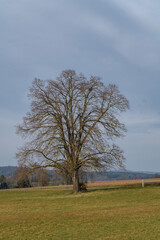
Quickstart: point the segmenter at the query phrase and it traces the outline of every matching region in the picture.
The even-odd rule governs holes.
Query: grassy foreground
[[[120,240],[151,240],[160,239],[160,187],[148,187],[144,188],[119,189],[99,190],[90,190],[88,193],[72,194],[70,190],[8,190],[0,191],[0,239],[7,240],[28,240],[32,239],[55,240],[63,240],[67,239],[84,240],[90,239],[97,240],[111,239]]]

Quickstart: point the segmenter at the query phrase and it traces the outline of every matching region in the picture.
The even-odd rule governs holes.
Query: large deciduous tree
[[[73,192],[79,192],[79,173],[80,169],[84,170],[93,168],[98,169],[104,167],[108,169],[115,166],[123,167],[124,158],[123,152],[119,147],[112,143],[114,139],[123,136],[126,130],[124,124],[118,120],[119,114],[125,111],[129,106],[128,100],[120,93],[117,86],[110,84],[106,87],[99,77],[91,76],[89,80],[82,74],[77,75],[74,70],[67,70],[62,72],[60,76],[55,80],[50,80],[44,81],[39,79],[35,79],[29,93],[29,97],[31,100],[31,109],[23,119],[23,123],[17,127],[17,133],[29,138],[29,141],[20,149],[17,155],[20,164],[27,165],[31,168],[53,167],[73,178]]]

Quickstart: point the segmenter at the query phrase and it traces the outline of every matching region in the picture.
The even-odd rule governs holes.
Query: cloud
[[[159,146],[160,140],[160,115],[153,111],[143,111],[142,112],[136,111],[129,111],[122,116],[121,120],[126,126],[128,130],[127,134],[126,134],[125,138],[121,139],[117,141],[121,148],[124,150],[126,159],[127,159],[126,164],[126,168],[137,171],[145,170],[148,171],[158,171],[160,168],[160,160],[159,162],[160,150]]]
[[[15,126],[16,125],[19,123],[20,123],[20,116],[14,112],[6,111],[8,110],[2,110],[1,108],[0,113],[0,156],[0,166],[13,165],[17,165],[17,162],[15,158],[15,153],[17,148],[23,143],[22,139],[16,135],[16,131]]]
[[[144,0],[133,0],[135,1],[130,0],[126,1],[127,0],[113,0],[114,4],[118,6],[121,9],[127,14],[135,20],[133,21],[136,21],[140,23],[144,27],[146,27],[146,29],[151,31],[152,32],[159,31],[159,25],[157,20],[157,16],[159,16],[159,12],[160,2],[157,0],[152,1],[148,0],[145,0],[145,2],[144,4]]]
[[[160,119],[159,114],[160,110],[159,106],[160,98],[159,92],[160,86],[159,76],[160,54],[159,42],[160,38],[159,19],[160,21],[159,10],[160,4],[158,0],[151,1],[149,0],[98,0],[83,0],[79,1],[69,0],[61,0],[57,1],[49,0],[45,2],[42,0],[18,0],[12,1],[6,0],[1,2],[0,15],[0,27],[2,31],[0,50],[1,54],[0,58],[1,72],[0,105],[0,126],[1,157],[0,161],[6,159],[10,160],[16,151],[17,146],[21,145],[21,142],[16,135],[14,125],[20,122],[22,117],[28,109],[28,101],[25,97],[31,84],[32,80],[36,77],[43,79],[54,79],[63,69],[72,68],[79,72],[83,72],[87,77],[91,74],[100,76],[107,86],[109,82],[118,84],[121,92],[129,99],[131,106],[131,110],[124,114],[122,120],[126,125],[128,129],[127,137],[124,140],[124,150],[131,159],[135,156],[146,159],[146,152],[150,150],[150,155],[158,152],[159,147],[156,143],[153,147],[154,153],[150,147],[155,138],[158,142],[159,137],[154,130],[159,134]],[[138,166],[138,160],[135,159],[132,166]],[[143,151],[140,150],[143,144]]]
[[[80,21],[81,25],[89,31],[93,31],[95,35],[100,37],[103,44],[106,40],[106,45],[110,45],[116,51],[128,61],[143,68],[148,66],[152,66],[154,68],[158,68],[160,59],[159,55],[159,51],[157,45],[159,41],[160,35],[157,31],[154,31],[155,37],[152,36],[150,30],[152,29],[149,25],[145,24],[145,28],[142,21],[140,13],[138,11],[138,6],[142,11],[142,4],[138,5],[138,3],[133,3],[130,1],[126,1],[128,2],[122,0],[122,6],[118,1],[114,1],[114,10],[112,5],[109,1],[102,7],[106,8],[106,13],[108,5],[111,11],[113,11],[112,14],[102,14],[98,12],[89,9],[85,9],[83,13],[83,17]],[[143,18],[145,23],[145,16],[148,17],[147,10],[143,13],[144,17]],[[154,24],[154,19],[152,16],[153,22]],[[132,9],[132,4],[133,6],[134,11]],[[136,18],[138,14],[139,18]],[[147,21],[150,22],[150,19]]]
[[[159,146],[160,138],[160,128],[158,129],[151,129],[147,131],[144,133],[131,133],[127,134],[126,138],[120,141],[119,142],[120,147],[125,150],[125,155],[127,160],[126,163],[126,168],[138,171],[144,170],[149,171],[159,171],[160,167],[160,160],[159,162],[160,150]]]
[[[124,114],[122,118],[122,121],[129,127],[133,127],[142,126],[147,129],[149,129],[151,127],[158,125],[160,126],[160,115],[155,113],[156,112],[146,112],[140,113],[137,111],[129,111],[129,112]]]

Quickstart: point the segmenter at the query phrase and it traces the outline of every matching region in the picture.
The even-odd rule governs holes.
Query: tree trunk
[[[73,178],[73,191],[74,193],[78,193],[80,190],[79,183],[79,179],[78,170],[74,170],[72,180]]]

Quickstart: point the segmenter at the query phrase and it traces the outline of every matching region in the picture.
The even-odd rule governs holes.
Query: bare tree
[[[77,75],[74,70],[68,70],[62,72],[60,76],[55,80],[50,80],[44,81],[39,79],[35,79],[29,93],[29,97],[31,100],[31,110],[23,119],[23,123],[17,127],[17,133],[29,138],[29,141],[20,149],[17,155],[20,164],[27,165],[32,168],[49,167],[53,167],[61,172],[65,172],[72,177],[73,183],[73,192],[79,192],[79,178],[78,174],[80,169],[99,169],[103,167],[108,169],[115,166],[123,167],[124,158],[123,152],[119,147],[112,143],[114,139],[123,136],[126,130],[124,125],[117,118],[121,112],[124,112],[129,106],[128,100],[120,93],[116,85],[111,85],[105,86],[99,77],[91,76],[88,81],[83,74]]]
[[[28,167],[24,166],[25,167],[21,166],[17,168],[14,173],[12,177],[12,181],[14,180],[17,184],[18,187],[31,187],[30,181],[31,183],[31,178],[32,176],[28,173],[30,173],[30,169]]]
[[[49,180],[50,180],[48,171],[43,169],[40,169],[38,173],[38,181],[39,185],[43,186],[47,186],[49,184]]]

